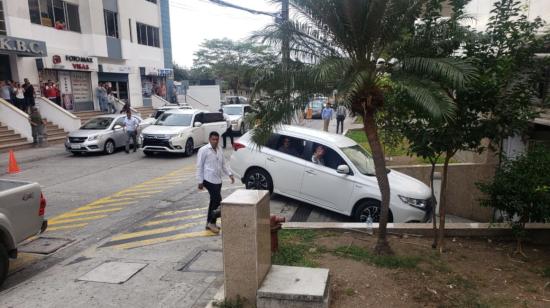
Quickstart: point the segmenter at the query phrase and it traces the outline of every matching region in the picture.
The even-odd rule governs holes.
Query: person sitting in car
[[[311,160],[315,164],[325,166],[324,156],[326,152],[324,146],[320,145],[318,145],[315,149],[314,153]]]
[[[282,144],[279,148],[278,150],[283,153],[288,154],[294,156],[298,156],[298,153],[294,147],[292,147],[290,139],[285,137]]]

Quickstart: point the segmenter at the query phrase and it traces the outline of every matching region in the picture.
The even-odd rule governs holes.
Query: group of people
[[[328,128],[331,120],[332,120],[334,113],[336,113],[336,119],[337,123],[336,132],[337,133],[343,134],[344,126],[343,124],[347,114],[347,110],[345,106],[340,103],[335,112],[333,108],[332,109],[332,105],[329,101],[323,109],[322,108],[321,117],[324,122],[323,130],[328,132]]]
[[[100,110],[104,112],[113,114],[116,113],[115,103],[115,99],[111,83],[109,82],[99,82],[98,86],[96,89],[96,94],[98,98],[99,102]]]
[[[35,106],[35,99],[34,88],[27,78],[25,78],[23,83],[12,81],[14,80],[4,80],[0,81],[0,94],[1,98],[8,102],[9,102],[21,110],[27,113],[31,113],[31,108]]]

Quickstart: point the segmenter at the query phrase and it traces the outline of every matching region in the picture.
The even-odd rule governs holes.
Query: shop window
[[[31,23],[40,24],[44,26],[53,27],[59,30],[68,30],[77,32],[81,32],[78,10],[78,5],[68,3],[62,0],[28,0]]]
[[[147,25],[140,23],[136,23],[138,42],[139,44],[144,45],[155,47],[160,47],[159,28]]]
[[[113,37],[115,38],[119,38],[118,25],[118,13],[107,10],[104,10],[105,31],[107,36]]]

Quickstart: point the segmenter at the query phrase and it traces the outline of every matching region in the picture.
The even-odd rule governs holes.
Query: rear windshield
[[[164,126],[191,126],[192,116],[191,114],[183,114],[163,113],[158,119],[155,124],[155,125]]]
[[[109,117],[110,118],[104,117],[96,117],[98,118],[93,118],[91,119],[82,126],[81,129],[98,130],[102,130],[106,129],[110,126],[114,119]]]

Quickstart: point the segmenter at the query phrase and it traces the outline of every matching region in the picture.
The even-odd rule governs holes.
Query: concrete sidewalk
[[[18,163],[19,164],[23,164],[37,161],[42,160],[56,156],[61,155],[70,155],[65,149],[64,144],[54,144],[46,147],[34,148],[19,150],[14,151],[15,157]],[[7,174],[7,170],[9,155],[9,150],[4,152],[0,152],[0,176]]]

